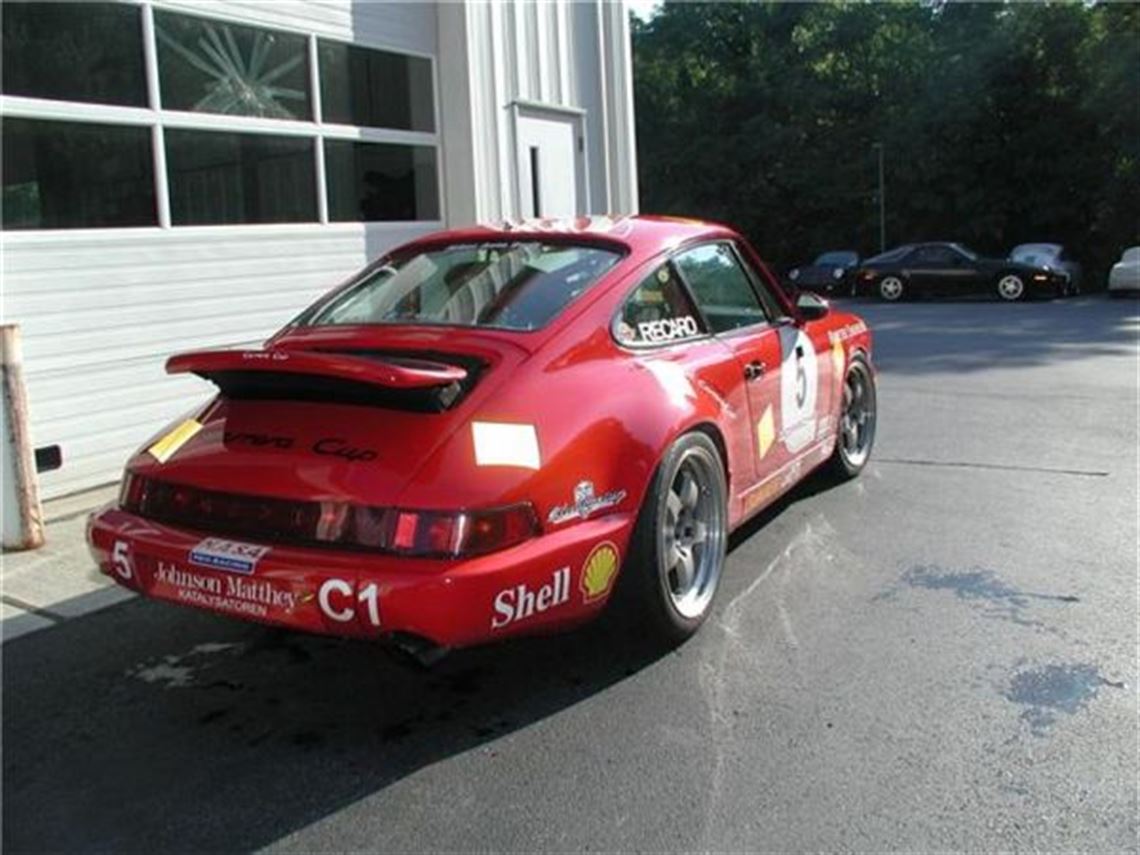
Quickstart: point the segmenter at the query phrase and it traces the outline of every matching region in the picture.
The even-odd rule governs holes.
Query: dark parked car
[[[865,261],[856,274],[856,293],[876,296],[887,301],[895,301],[920,294],[946,296],[991,293],[1006,301],[1015,301],[1033,297],[1054,296],[1063,293],[1066,277],[1058,272],[1007,259],[983,258],[960,244],[939,242],[905,245]]]
[[[859,263],[858,253],[851,251],[829,251],[821,254],[810,264],[792,268],[787,275],[787,281],[794,288],[832,294],[850,295],[852,288],[853,280],[851,275]]]
[[[1050,271],[1057,272],[1068,278],[1064,290],[1065,294],[1080,294],[1082,271],[1080,263],[1075,260],[1063,245],[1052,243],[1028,243],[1016,246],[1010,251],[1009,260],[1032,265]]]

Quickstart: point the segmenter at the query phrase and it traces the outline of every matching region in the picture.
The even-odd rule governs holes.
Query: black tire
[[[727,486],[723,462],[716,445],[706,434],[698,431],[682,435],[671,447],[658,467],[641,507],[621,579],[620,590],[624,613],[647,631],[655,642],[671,647],[690,637],[702,624],[711,610],[724,565],[727,543]],[[671,513],[680,499],[677,490],[685,473],[693,477],[696,469],[701,473],[698,485],[699,494],[690,521],[696,523],[698,514],[705,515],[702,523],[706,528],[703,541],[690,544],[692,589],[682,587],[682,565],[670,563],[685,538],[678,534],[686,523]],[[691,589],[696,595],[689,601],[679,594]],[[666,532],[672,518],[678,520],[678,526]]]
[[[839,417],[838,434],[835,450],[827,465],[830,474],[837,480],[844,481],[856,477],[866,466],[873,448],[877,418],[877,394],[873,372],[863,355],[856,354],[850,361],[844,374],[843,401]],[[865,414],[861,421],[851,411],[860,406]],[[862,397],[856,399],[855,386],[862,388]],[[852,418],[856,418],[857,424],[850,423]]]
[[[907,285],[903,277],[895,274],[888,274],[879,279],[875,286],[876,294],[880,300],[887,302],[899,302],[907,296]]]

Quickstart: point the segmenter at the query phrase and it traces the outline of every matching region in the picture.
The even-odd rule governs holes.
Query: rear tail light
[[[534,506],[524,503],[502,508],[471,511],[431,511],[379,508],[332,501],[301,501],[225,493],[163,482],[128,473],[120,493],[120,507],[143,517],[211,533],[241,536],[263,541],[298,545],[360,549],[418,557],[455,558],[486,554],[516,545],[541,533]]]
[[[410,555],[471,556],[489,553],[510,547],[538,535],[541,531],[532,505],[525,503],[507,507],[488,510],[451,512],[392,510],[392,530],[388,545],[391,551]]]

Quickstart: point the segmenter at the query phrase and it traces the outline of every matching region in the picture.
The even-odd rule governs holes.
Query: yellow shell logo
[[[618,551],[612,543],[604,542],[593,549],[583,566],[581,577],[581,589],[586,603],[592,602],[604,596],[608,593],[617,574],[619,563]]]

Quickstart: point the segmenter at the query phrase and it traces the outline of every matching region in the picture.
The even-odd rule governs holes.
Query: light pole
[[[881,142],[875,142],[872,147],[877,150],[878,158],[878,190],[879,212],[880,253],[886,252],[885,205],[884,159],[884,144]]]

